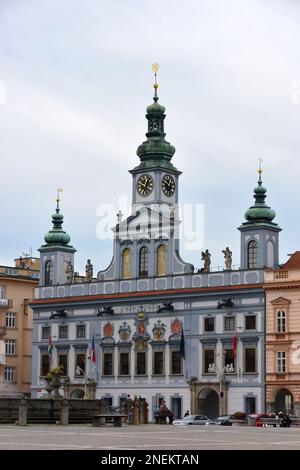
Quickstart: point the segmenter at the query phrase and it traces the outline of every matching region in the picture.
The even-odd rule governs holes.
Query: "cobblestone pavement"
[[[295,450],[300,449],[300,428],[265,428],[198,426],[191,426],[183,427],[164,425],[150,425],[126,426],[117,429],[109,426],[98,428],[87,425],[56,426],[52,425],[32,425],[25,427],[19,427],[11,425],[0,425],[0,451],[5,449],[40,450],[64,449],[69,450],[99,450],[138,449],[149,450],[153,449],[177,451],[181,450],[228,449],[238,449]]]

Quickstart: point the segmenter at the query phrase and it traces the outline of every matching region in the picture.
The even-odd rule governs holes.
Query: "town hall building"
[[[211,270],[209,250],[203,251],[204,267],[199,271],[181,258],[179,242],[178,191],[181,173],[171,162],[176,149],[165,138],[165,107],[159,103],[157,92],[158,85],[155,78],[153,103],[146,110],[147,127],[146,140],[136,149],[140,161],[130,172],[132,176],[132,214],[123,221],[120,213],[114,231],[113,257],[109,266],[95,276],[88,261],[85,280],[74,275],[74,257],[76,250],[70,243],[70,237],[63,228],[63,217],[58,196],[56,211],[52,217],[53,227],[45,236],[45,242],[40,248],[40,283],[32,303],[34,328],[33,337],[32,396],[44,396],[46,383],[44,379],[50,367],[48,349],[49,337],[53,345],[53,364],[61,365],[72,397],[86,397],[87,383],[94,382],[93,395],[97,398],[104,398],[107,404],[118,406],[129,394],[144,397],[149,405],[150,421],[163,398],[176,417],[182,417],[185,411],[204,414],[211,418],[238,411],[249,413],[265,411],[265,356],[264,351],[265,307],[263,283],[265,268],[278,268],[280,227],[274,222],[275,212],[265,204],[266,190],[263,186],[260,168],[258,183],[254,190],[254,203],[245,214],[245,221],[240,224],[240,266],[237,270],[232,267],[229,247],[226,248],[226,267],[218,271]],[[90,352],[95,345],[95,363]]]

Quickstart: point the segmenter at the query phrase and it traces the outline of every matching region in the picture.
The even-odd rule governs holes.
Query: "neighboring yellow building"
[[[265,276],[266,308],[266,399],[267,411],[283,412],[288,411],[300,417],[300,251],[293,253],[287,262],[277,270],[267,270]]]
[[[32,311],[28,306],[29,301],[34,298],[34,289],[38,285],[39,269],[39,258],[26,257],[24,258],[19,258],[15,260],[15,267],[5,266],[0,266],[0,397],[12,397],[23,396],[23,394],[30,394],[31,386],[32,337]]]

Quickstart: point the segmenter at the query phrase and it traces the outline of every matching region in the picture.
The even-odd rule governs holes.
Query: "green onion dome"
[[[255,204],[248,209],[245,214],[245,219],[251,223],[260,222],[272,222],[276,215],[275,211],[265,204],[266,194],[267,191],[265,187],[262,186],[261,174],[259,174],[258,186],[254,190],[254,194]]]
[[[71,238],[69,234],[65,231],[63,230],[62,226],[64,217],[63,216],[60,212],[59,204],[57,202],[56,212],[52,216],[53,229],[46,233],[44,237],[46,243],[52,245],[61,245],[66,246],[70,242]]]

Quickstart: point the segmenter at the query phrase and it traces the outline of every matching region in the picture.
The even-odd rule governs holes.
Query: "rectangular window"
[[[7,312],[9,313],[6,313],[6,327],[9,328],[15,328],[16,326],[16,313],[11,312]]]
[[[146,353],[144,352],[137,352],[136,355],[136,375],[146,375]]]
[[[5,367],[5,381],[8,382],[14,382],[15,380],[15,371],[13,367]]]
[[[248,373],[252,373],[256,372],[256,349],[254,348],[246,348],[245,351],[245,372]]]
[[[247,315],[245,318],[245,329],[248,330],[255,330],[256,328],[256,315]]]
[[[285,373],[286,371],[286,352],[277,352],[277,372],[280,373]]]
[[[85,325],[77,325],[76,330],[77,335],[76,333],[76,335],[78,339],[80,339],[85,338],[86,334],[86,330]]]
[[[209,366],[215,363],[215,350],[213,349],[205,349],[204,352],[204,373],[208,373],[209,371]]]
[[[76,354],[75,371],[75,375],[77,376],[81,376],[85,374],[86,366],[86,354],[84,353],[78,353]]]
[[[246,397],[246,401],[245,402],[246,408],[245,412],[247,415],[256,413],[256,398],[254,397]]]
[[[129,375],[129,352],[121,352],[119,358],[120,356],[119,374],[122,375]]]
[[[0,286],[0,297],[1,301],[3,299],[5,299],[5,294],[4,296],[5,291],[4,286]]]
[[[103,375],[106,376],[112,376],[113,374],[113,353],[103,353]]]
[[[235,370],[235,359],[233,349],[228,349],[224,351],[224,363],[225,367],[227,365],[231,366],[232,364]]]
[[[46,376],[49,371],[50,367],[49,359],[49,355],[47,354],[42,354],[41,357],[41,376]]]
[[[154,351],[154,355],[153,372],[154,375],[160,375],[164,374],[164,355],[163,351]]]
[[[172,351],[171,354],[171,374],[182,374],[182,360],[181,356],[180,351]]]
[[[62,371],[62,376],[68,376],[68,354],[59,354],[58,357],[58,364]]]
[[[234,331],[235,329],[235,317],[233,316],[229,316],[224,318],[224,330],[227,331]]]
[[[5,354],[8,355],[12,355],[16,354],[16,341],[12,339],[7,339],[5,343]]]
[[[215,328],[215,321],[214,317],[208,317],[204,319],[204,331],[207,332],[213,332]]]
[[[46,326],[42,327],[42,340],[48,340],[51,335],[51,327],[44,327]]]
[[[67,339],[68,337],[68,326],[66,325],[60,325],[59,328],[59,338],[62,339]]]

